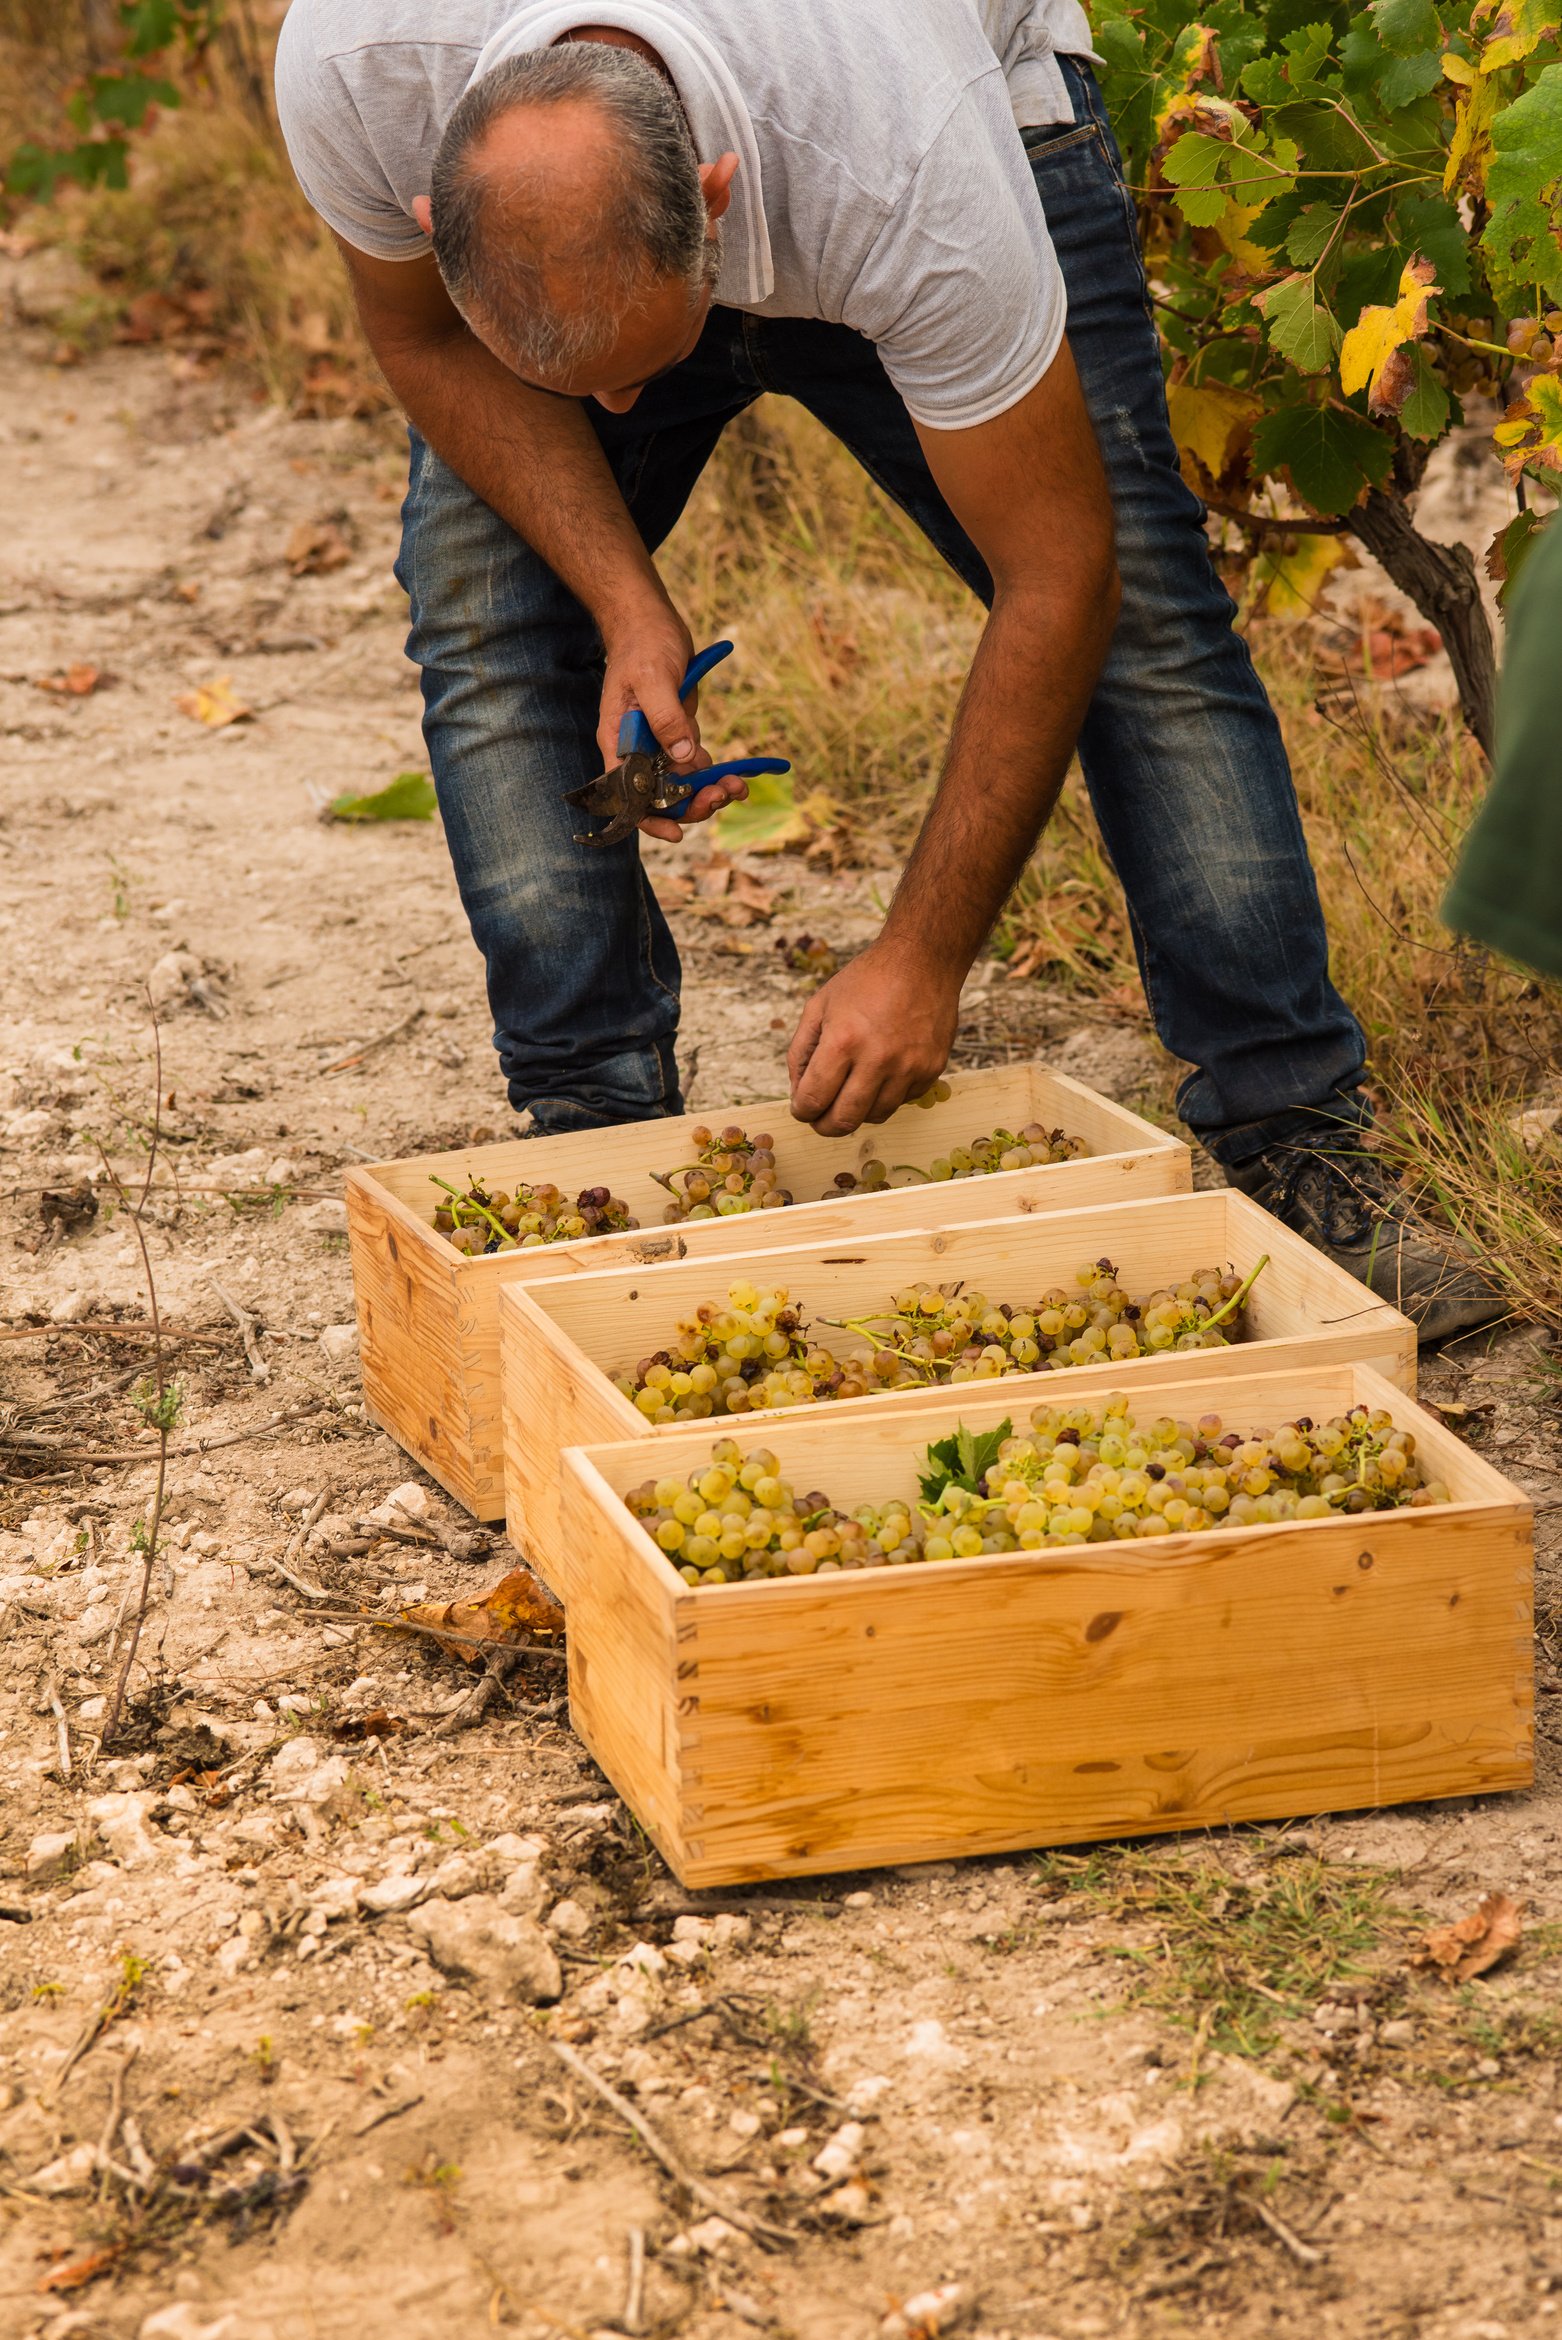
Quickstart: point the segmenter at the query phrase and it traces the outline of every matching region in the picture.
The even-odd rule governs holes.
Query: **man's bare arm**
[[[379,261],[341,244],[366,334],[390,386],[421,434],[451,468],[534,548],[595,618],[608,650],[599,738],[605,763],[613,760],[618,722],[626,706],[639,705],[676,764],[686,769],[703,761],[697,722],[678,702],[677,686],[693,649],[688,631],[666,593],[579,401],[530,388],[518,380],[470,331],[448,297],[431,254],[406,262]],[[742,787],[705,791],[684,816],[704,817]],[[677,838],[677,824],[651,821],[652,833]]]
[[[990,423],[957,433],[917,428],[935,480],[993,573],[994,601],[959,707],[942,778],[878,941],[811,998],[789,1052],[793,1113],[828,1135],[884,1119],[943,1070],[956,1030],[960,988],[1057,799],[1115,625],[1118,595],[1109,493],[1067,345],[1042,380],[1018,405]]]

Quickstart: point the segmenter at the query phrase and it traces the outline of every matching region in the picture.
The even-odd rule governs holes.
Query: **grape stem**
[[[1214,1315],[1204,1320],[1202,1329],[1209,1329],[1217,1325],[1234,1310],[1240,1310],[1257,1277],[1268,1264],[1270,1255],[1264,1253],[1235,1294]]]
[[[502,1248],[519,1248],[518,1241],[488,1207],[478,1202],[469,1194],[465,1194],[431,1173],[431,1181],[451,1196],[456,1207],[454,1214],[458,1227],[472,1222],[462,1220],[460,1213],[463,1208],[468,1209],[488,1225],[499,1239]]]

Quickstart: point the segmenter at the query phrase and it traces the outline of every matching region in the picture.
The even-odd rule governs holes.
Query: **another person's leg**
[[[681,1112],[675,1051],[680,975],[677,949],[641,864],[638,837],[603,850],[575,843],[583,818],[563,795],[602,768],[596,742],[603,649],[593,619],[544,562],[414,434],[398,576],[412,603],[408,654],[421,667],[426,741],[460,895],[485,965],[494,1036],[512,1107],[530,1110],[539,1131],[554,1132]],[[671,528],[728,415],[746,402],[718,348],[689,360],[690,381],[668,377],[630,416],[594,418],[641,531],[652,545]]]

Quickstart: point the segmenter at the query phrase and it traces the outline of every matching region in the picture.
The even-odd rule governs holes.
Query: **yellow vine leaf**
[[[1428,301],[1438,290],[1433,263],[1416,255],[1402,269],[1398,298],[1392,307],[1371,306],[1364,309],[1356,325],[1345,335],[1339,354],[1339,372],[1342,389],[1350,396],[1366,386],[1370,402],[1385,368],[1396,351],[1425,332]]]
[[[1458,105],[1443,181],[1444,192],[1451,194],[1465,178],[1475,193],[1482,193],[1493,150],[1490,133],[1500,99],[1495,77],[1484,70],[1473,71],[1466,61],[1449,52],[1443,59],[1444,76],[1464,90]]]
[[[1264,550],[1254,564],[1253,575],[1264,613],[1274,618],[1316,615],[1320,592],[1331,570],[1349,557],[1349,548],[1339,535],[1310,535],[1298,537],[1291,546]]]
[[[1511,403],[1493,435],[1500,457],[1514,476],[1528,464],[1562,473],[1562,381],[1550,373],[1533,376],[1523,397]]]
[[[1198,385],[1185,382],[1167,385],[1167,404],[1173,435],[1179,450],[1194,455],[1212,479],[1219,480],[1262,410],[1263,401],[1255,395],[1223,385]]]
[[[1221,243],[1243,273],[1256,278],[1266,277],[1274,268],[1274,253],[1248,240],[1247,230],[1267,206],[1260,203],[1255,205],[1233,205],[1215,226],[1215,231]]]
[[[1562,31],[1562,17],[1550,0],[1483,0],[1471,15],[1471,33],[1485,33],[1478,68],[1485,77],[1521,61],[1546,39]]]
[[[236,698],[230,677],[224,676],[178,696],[176,703],[181,712],[211,728],[218,729],[252,719],[253,710]]]
[[[1211,78],[1215,56],[1216,33],[1212,27],[1195,24],[1185,28],[1179,36],[1177,46],[1178,56],[1167,82],[1165,97],[1155,117],[1156,131],[1162,140],[1174,114],[1186,104],[1188,94],[1198,82]]]

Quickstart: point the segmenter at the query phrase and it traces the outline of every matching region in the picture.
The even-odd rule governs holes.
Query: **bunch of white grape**
[[[1191,1426],[1166,1415],[1139,1423],[1122,1395],[1095,1406],[1034,1411],[1028,1433],[1004,1435],[978,1485],[948,1479],[933,1500],[888,1499],[846,1511],[815,1490],[798,1496],[768,1447],[745,1452],[731,1437],[716,1442],[709,1463],[688,1474],[651,1477],[625,1496],[627,1506],[691,1586],[819,1574],[1226,1530],[1449,1502],[1448,1485],[1423,1476],[1412,1433],[1395,1428],[1390,1413],[1359,1406],[1321,1425],[1302,1415],[1273,1431],[1226,1432],[1219,1416],[1207,1415]]]
[[[767,1132],[750,1137],[735,1123],[716,1134],[702,1126],[690,1133],[697,1160],[667,1173],[650,1173],[673,1197],[664,1212],[664,1222],[674,1224],[788,1206],[794,1196],[779,1185],[773,1139]]]
[[[855,1173],[849,1170],[836,1173],[832,1194],[881,1191],[889,1187],[954,1180],[1044,1165],[1085,1156],[1085,1143],[1057,1128],[1049,1132],[1041,1123],[1029,1123],[1018,1134],[1002,1129],[972,1139],[968,1146],[957,1146],[924,1169],[908,1164],[889,1166],[879,1159],[870,1159]]]
[[[454,1247],[472,1256],[637,1229],[639,1222],[605,1185],[583,1189],[572,1205],[557,1185],[517,1183],[513,1195],[502,1189],[489,1190],[475,1177],[464,1192],[435,1177],[431,1180],[449,1199],[435,1208],[434,1229],[448,1235]]]

